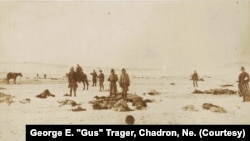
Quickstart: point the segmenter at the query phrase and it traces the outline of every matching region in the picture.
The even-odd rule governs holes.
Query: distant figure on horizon
[[[92,74],[91,72],[93,84],[92,85],[93,87],[96,86],[97,80],[97,74],[95,70],[93,70]]]
[[[37,79],[39,79],[39,74],[37,72]]]
[[[44,75],[44,79],[46,79],[47,75],[45,73]]]
[[[98,75],[99,80],[100,90],[101,91],[105,90],[104,89],[104,83],[103,85],[104,81],[104,78],[105,80],[104,75],[102,72],[102,70],[98,71],[101,73]]]
[[[249,84],[248,83],[250,79],[249,76],[249,75],[246,71],[245,73],[245,68],[243,67],[241,67],[241,72],[238,78],[238,86],[239,92],[238,90],[239,96],[243,96],[243,102],[247,102],[248,101],[249,103],[250,99],[249,86]]]
[[[193,77],[191,79],[193,80],[193,84],[194,88],[198,88],[198,74],[196,70],[195,70],[191,77]]]
[[[111,74],[108,79],[108,80],[110,83],[110,97],[112,97],[114,95],[115,98],[117,95],[117,87],[116,82],[118,81],[118,77],[115,73],[114,69],[111,69]]]
[[[73,67],[71,67],[70,72],[68,74],[68,81],[69,85],[68,83],[68,88],[70,88],[70,96],[72,96],[72,90],[74,92],[74,96],[76,96],[76,91],[78,86],[77,85],[77,76],[76,72],[75,72]]]
[[[125,69],[123,67],[122,72],[122,73],[120,77],[119,84],[122,89],[122,98],[125,99],[127,98],[127,91],[129,90],[130,82],[129,75],[127,74]]]

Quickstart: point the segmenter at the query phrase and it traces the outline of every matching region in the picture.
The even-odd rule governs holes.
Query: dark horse
[[[16,79],[18,76],[22,77],[22,73],[15,73],[9,72],[7,75],[6,82],[7,80],[7,84],[9,84],[9,80],[12,79],[14,79],[14,84],[16,84]]]
[[[75,71],[76,75],[77,73],[77,82],[79,83],[83,83],[83,89],[84,91],[86,86],[86,90],[88,90],[88,86],[89,86],[87,75],[83,72],[76,73]],[[70,73],[66,73],[67,78],[69,74]]]
[[[81,83],[82,81],[83,85],[83,90],[85,90],[85,86],[86,86],[86,90],[88,90],[88,86],[89,86],[87,75],[83,72],[82,71],[78,73],[77,74],[77,79],[78,83]]]

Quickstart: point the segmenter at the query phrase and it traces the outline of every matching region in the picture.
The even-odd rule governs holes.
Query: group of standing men
[[[122,72],[122,73],[119,80],[118,79],[117,73],[116,75],[114,69],[111,69],[111,73],[108,79],[108,80],[110,83],[110,97],[114,96],[115,98],[117,95],[117,81],[119,81],[119,85],[122,89],[122,98],[125,99],[127,98],[127,92],[129,89],[130,83],[130,79],[128,74],[127,74],[125,69],[123,67]]]
[[[127,97],[127,91],[129,90],[130,82],[129,75],[127,74],[125,69],[123,68],[119,79],[113,68],[110,73],[111,73],[108,78],[110,89],[110,97],[114,96],[115,98],[117,95],[117,82],[119,82],[119,86],[121,87],[122,91],[122,98],[126,99]],[[81,82],[86,83],[88,88],[88,82],[87,75],[83,72],[82,68],[78,64],[75,72],[73,67],[71,67],[70,71],[68,74],[68,81],[69,83],[68,88],[70,88],[70,96],[72,96],[72,91],[74,92],[74,96],[76,96],[76,92],[77,88],[78,87],[77,82]],[[241,67],[241,72],[239,76],[238,77],[238,90],[239,96],[243,97],[243,102],[248,101],[250,101],[250,96],[249,85],[248,83],[250,79],[249,74],[246,72],[244,67]],[[100,91],[104,91],[104,82],[105,78],[103,73],[101,69],[99,72],[100,72],[99,76],[94,69],[92,73],[91,72],[93,84],[92,85],[93,87],[96,86],[97,80],[98,78],[99,80]],[[195,70],[193,74],[192,73],[193,86],[197,89],[198,85],[197,81],[199,80],[198,74]],[[84,85],[84,90],[85,88],[85,83]]]
[[[105,90],[104,89],[104,83],[103,85],[105,77],[102,71],[103,70],[99,70],[100,74],[99,72],[99,75],[97,74],[95,70],[94,69],[92,73],[90,73],[92,76],[92,82],[93,82],[92,86],[95,87],[97,83],[97,79],[99,79],[100,92],[101,91]]]
[[[111,69],[111,73],[107,80],[109,81],[110,91],[110,97],[114,96],[115,98],[117,95],[117,80],[119,83],[120,88],[121,86],[122,92],[122,98],[126,99],[127,97],[127,92],[129,89],[130,83],[130,79],[128,74],[127,74],[125,69],[123,67],[122,72],[122,73],[119,79],[118,78],[117,73],[116,75],[114,69]],[[71,67],[70,72],[66,75],[68,75],[68,87],[70,90],[70,96],[72,96],[72,91],[74,94],[75,97],[77,88],[78,87],[77,82],[83,82],[84,84],[84,90],[85,88],[85,82],[88,90],[88,81],[87,76],[83,71],[83,70],[79,64],[77,64],[77,67],[75,71],[73,67]],[[101,69],[99,72],[100,72],[99,75],[97,74],[95,70],[94,69],[92,73],[90,73],[92,76],[92,82],[93,82],[92,86],[95,87],[97,83],[97,78],[99,81],[100,91],[104,91],[104,83],[105,77]]]

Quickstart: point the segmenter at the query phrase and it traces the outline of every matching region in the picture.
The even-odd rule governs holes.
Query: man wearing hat
[[[239,96],[243,96],[243,102],[250,101],[249,86],[248,81],[249,83],[249,75],[246,71],[245,73],[245,68],[243,67],[241,67],[241,72],[238,78],[238,84],[239,92]]]
[[[70,72],[68,74],[68,81],[69,85],[68,83],[68,88],[70,88],[70,96],[72,96],[72,89],[74,93],[74,96],[76,96],[76,91],[78,86],[77,85],[77,77],[76,72],[75,72],[73,67],[71,67]]]
[[[194,88],[198,87],[198,81],[197,83],[198,79],[198,74],[196,70],[195,70],[193,74],[192,73],[192,78],[191,79],[193,80],[193,84]]]
[[[122,72],[122,73],[120,77],[119,84],[122,89],[122,98],[125,99],[127,98],[127,91],[130,89],[128,87],[130,86],[130,82],[129,75],[127,74],[125,69],[123,67]]]
[[[92,78],[93,85],[92,83],[93,88],[95,85],[96,87],[97,79],[97,74],[95,70],[93,70],[92,74],[91,72]]]
[[[104,84],[103,86],[104,80],[104,73],[103,75],[102,70],[99,70],[100,73],[99,73],[98,77],[99,79],[100,91],[103,91],[104,89]]]
[[[110,98],[113,94],[114,96],[115,98],[117,94],[117,85],[116,84],[118,80],[118,77],[115,73],[114,69],[111,69],[111,75],[109,76],[108,81],[110,81]]]

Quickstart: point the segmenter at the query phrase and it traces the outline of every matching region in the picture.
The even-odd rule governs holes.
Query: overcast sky
[[[250,19],[249,0],[170,0],[172,1],[154,2],[65,2],[0,2],[0,61],[23,62],[40,62],[56,64],[66,64],[88,66],[117,67],[161,67],[174,65],[181,66],[195,65],[196,66],[208,65],[212,63],[225,63],[233,61],[241,61],[247,60],[250,50]]]

